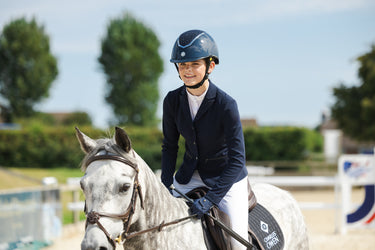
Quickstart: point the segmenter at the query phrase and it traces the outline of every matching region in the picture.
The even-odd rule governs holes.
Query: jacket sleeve
[[[178,148],[178,142],[180,134],[177,129],[175,121],[175,113],[174,109],[175,105],[173,98],[174,99],[170,92],[165,98],[163,104],[163,109],[162,126],[163,132],[162,157],[162,168],[161,181],[168,189],[173,182],[173,177],[176,167],[176,163]]]
[[[230,99],[230,100],[225,106],[224,110],[223,123],[226,143],[228,148],[228,162],[227,166],[220,176],[219,180],[216,183],[211,190],[207,193],[206,197],[215,204],[217,205],[226,194],[235,182],[236,182],[247,176],[247,170],[245,166],[246,162],[245,155],[245,149],[243,132],[237,105],[234,99]]]

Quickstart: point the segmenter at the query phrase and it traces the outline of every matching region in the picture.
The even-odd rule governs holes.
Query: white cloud
[[[364,7],[373,4],[368,0],[294,0],[280,1],[270,0],[272,1],[267,1],[265,5],[266,9],[272,9],[277,11],[281,14],[301,14],[315,12],[320,12],[324,13],[329,12],[335,12],[342,11],[351,10]]]
[[[190,14],[196,16],[202,16],[208,18],[201,18],[199,21],[203,20],[211,26],[225,26],[247,24],[272,20],[276,20],[284,18],[290,18],[314,14],[328,14],[346,11],[351,11],[359,9],[374,8],[375,6],[375,1],[369,0],[282,0],[284,1],[276,0],[253,1],[245,0],[226,1],[222,0],[212,1],[201,1],[199,8],[194,3],[183,7],[187,14],[193,12],[199,14]],[[170,8],[174,8],[172,15],[172,19],[179,20],[178,15],[184,17],[184,14],[180,13],[181,5],[176,3],[170,6]],[[195,21],[193,18],[191,22]]]
[[[70,24],[87,19],[96,18],[100,19],[113,17],[120,14],[122,10],[132,10],[149,19],[165,23],[168,19],[169,25],[173,26],[188,22],[194,25],[204,22],[208,25],[215,26],[226,24],[239,24],[278,19],[279,18],[297,16],[316,13],[329,13],[371,7],[375,6],[374,1],[370,0],[267,0],[260,1],[246,0],[235,0],[231,1],[221,0],[191,0],[188,2],[184,2],[173,0],[161,0],[157,1],[147,0],[132,1],[120,0],[82,0],[78,1],[74,0],[57,1],[39,0],[20,0],[14,1],[0,0],[0,26],[4,17],[15,16],[24,14],[41,16],[43,22],[46,19]]]
[[[285,17],[299,16],[313,14],[323,14],[339,12],[364,8],[371,7],[375,7],[375,3],[370,0],[286,0],[282,1],[276,0],[268,0],[255,3],[247,4],[246,8],[241,8],[240,11],[233,16],[234,19],[240,22],[249,22],[262,21],[270,19],[277,19]]]

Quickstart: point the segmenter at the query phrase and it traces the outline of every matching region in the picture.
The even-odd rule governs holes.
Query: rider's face
[[[189,62],[178,63],[179,74],[184,83],[188,86],[192,86],[200,82],[203,78],[205,74],[206,70],[206,63],[204,59],[200,59],[200,60]]]

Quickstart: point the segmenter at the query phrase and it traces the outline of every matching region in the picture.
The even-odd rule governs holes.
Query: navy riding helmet
[[[201,59],[208,58],[212,57],[212,58],[216,64],[219,64],[219,58],[217,46],[213,38],[209,34],[204,31],[200,30],[190,30],[181,34],[176,41],[173,48],[171,56],[170,62],[174,63],[178,63],[194,61]]]
[[[178,63],[189,62],[195,61],[201,59],[210,59],[205,61],[207,62],[205,75],[201,81],[195,85],[191,86],[186,86],[187,88],[196,89],[203,85],[203,84],[209,75],[208,70],[210,61],[213,60],[215,64],[219,64],[219,58],[217,46],[214,40],[209,34],[204,31],[200,30],[190,30],[181,34],[176,41],[173,48],[171,56],[170,62],[174,63],[178,72]]]

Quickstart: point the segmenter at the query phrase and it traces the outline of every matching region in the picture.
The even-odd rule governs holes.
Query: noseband
[[[95,161],[102,160],[112,160],[121,162],[133,168],[136,173],[134,178],[133,191],[131,201],[128,208],[124,214],[118,214],[102,213],[91,211],[88,214],[85,210],[87,216],[86,225],[91,224],[97,224],[100,229],[102,230],[115,250],[116,242],[123,245],[126,241],[128,232],[131,224],[132,217],[135,211],[137,199],[137,195],[139,196],[141,204],[142,210],[144,207],[141,187],[138,180],[139,169],[137,165],[124,157],[119,155],[111,154],[106,151],[105,155],[95,155],[89,158],[86,162],[86,167],[90,164]],[[119,219],[123,221],[123,230],[117,238],[113,239],[106,229],[102,225],[99,220],[102,217],[106,217],[110,218]]]

